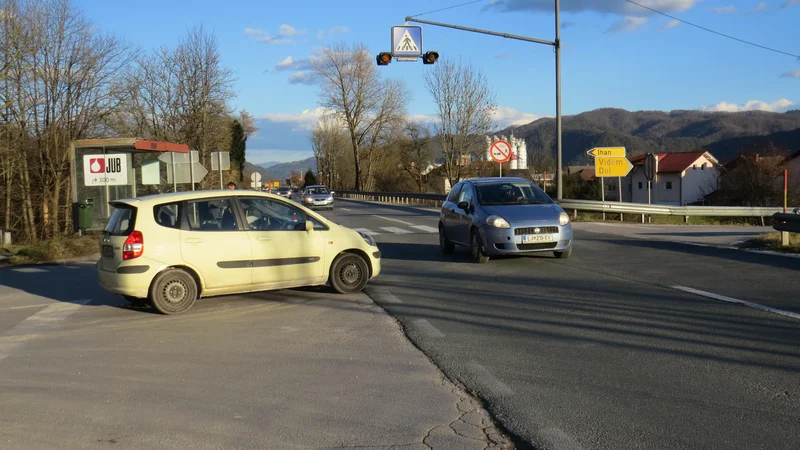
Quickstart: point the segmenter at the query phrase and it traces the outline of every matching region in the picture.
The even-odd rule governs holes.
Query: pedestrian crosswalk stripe
[[[354,228],[354,230],[359,232],[364,233],[368,235],[380,235],[381,233],[374,232],[371,230],[364,228]]]
[[[422,225],[415,225],[411,227],[422,231],[433,233],[437,233],[439,229],[430,226]]]
[[[402,228],[392,227],[380,227],[381,229],[392,233],[399,234],[410,234],[413,232]]]

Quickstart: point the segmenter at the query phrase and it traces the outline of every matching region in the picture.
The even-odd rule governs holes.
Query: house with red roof
[[[718,189],[719,178],[721,171],[721,163],[707,151],[656,153],[658,164],[656,176],[651,185],[650,197],[652,204],[656,204],[682,206],[702,200],[706,195]],[[629,158],[634,167],[628,176],[623,179],[623,201],[638,203],[648,203],[648,184],[644,170],[644,162],[647,155],[644,154]]]

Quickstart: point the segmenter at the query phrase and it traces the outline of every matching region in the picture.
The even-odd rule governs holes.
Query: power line
[[[800,59],[800,55],[790,53],[779,50],[761,45],[725,34],[684,20],[654,9],[631,0],[625,0],[627,2],[653,12],[678,21],[680,22],[700,29],[709,32],[734,40],[750,45],[774,52]]]
[[[456,8],[485,1],[486,0],[474,0],[472,1],[471,1],[438,9],[422,13],[409,16],[410,17],[418,17],[424,15]]]

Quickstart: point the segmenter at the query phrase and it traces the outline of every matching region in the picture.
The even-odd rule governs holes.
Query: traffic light
[[[377,55],[376,59],[377,65],[382,66],[387,65],[391,62],[392,58],[392,57],[391,53],[386,52],[382,52]]]
[[[439,55],[437,51],[429,51],[424,54],[422,58],[423,60],[423,64],[433,64],[439,59]]]

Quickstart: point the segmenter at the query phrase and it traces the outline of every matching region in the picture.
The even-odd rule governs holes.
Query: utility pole
[[[561,104],[561,64],[560,41],[560,0],[554,0],[555,16],[555,40],[551,41],[504,33],[430,21],[418,19],[409,16],[405,18],[405,22],[412,22],[476,33],[489,35],[552,46],[555,51],[556,81],[556,116],[557,162],[556,180],[557,188],[557,200],[563,199],[563,170],[562,147]]]

